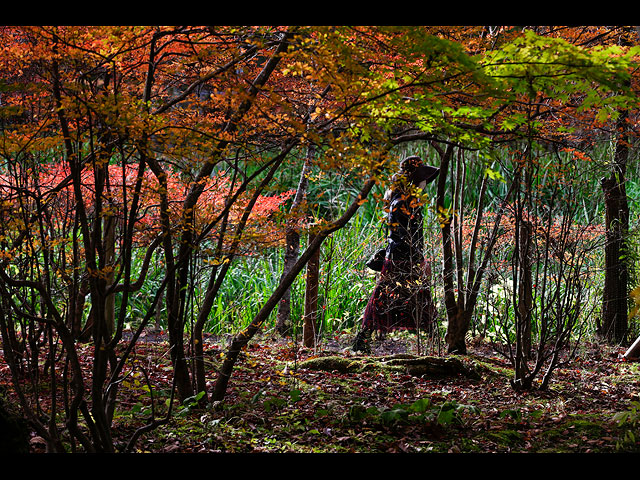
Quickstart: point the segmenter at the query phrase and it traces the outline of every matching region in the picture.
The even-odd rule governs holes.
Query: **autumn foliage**
[[[530,388],[541,367],[553,372],[547,348],[565,348],[573,325],[555,324],[548,338],[538,338],[541,361],[530,371],[522,347],[535,308],[531,302],[533,265],[554,261],[558,279],[564,273],[558,261],[570,249],[602,238],[602,224],[580,220],[561,203],[582,186],[570,164],[602,166],[594,143],[610,139],[622,159],[626,144],[615,134],[635,125],[635,54],[631,32],[624,28],[560,27],[187,26],[5,26],[0,29],[0,325],[6,362],[10,367],[24,412],[51,450],[115,451],[111,428],[138,339],[157,318],[167,332],[172,379],[171,397],[177,404],[199,406],[223,401],[236,363],[311,258],[371,200],[370,193],[384,187],[400,156],[415,149],[442,169],[429,204],[437,219],[438,295],[449,352],[465,353],[469,330],[484,282],[513,274],[521,283],[509,306],[516,313],[513,356],[518,385]],[[238,261],[279,253],[291,231],[304,236],[303,249],[262,300],[253,319],[237,328],[225,352],[215,361],[208,357],[203,341],[221,291],[232,278]],[[22,382],[40,382],[45,371],[51,383],[50,421],[44,421],[38,398]],[[172,418],[172,401],[167,412],[151,415],[132,439]],[[91,366],[84,365],[78,351],[91,347]],[[315,198],[300,186],[316,182]],[[327,209],[320,204],[328,198],[339,199]],[[571,306],[583,299],[567,296]]]

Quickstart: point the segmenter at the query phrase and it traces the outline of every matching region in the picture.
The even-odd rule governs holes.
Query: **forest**
[[[0,26],[0,453],[69,453],[627,453],[640,451],[640,214],[639,145],[640,28],[626,26]],[[389,195],[414,156],[438,174],[410,191],[421,237],[420,278],[394,282],[392,296],[418,291],[429,297],[428,321],[415,321],[410,328],[375,329],[358,349],[368,309],[386,274],[392,208]],[[370,257],[386,247],[385,268],[371,268]]]

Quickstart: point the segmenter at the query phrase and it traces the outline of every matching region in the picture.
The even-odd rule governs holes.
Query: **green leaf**
[[[301,400],[301,391],[297,389],[294,389],[289,392],[290,398],[291,396],[291,401],[295,403]]]
[[[431,407],[432,405],[430,398],[425,398],[417,400],[415,402],[410,405],[409,409],[413,412],[420,413],[424,413],[428,411]]]

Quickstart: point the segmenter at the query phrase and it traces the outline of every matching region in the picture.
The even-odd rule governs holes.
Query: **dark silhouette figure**
[[[356,336],[353,347],[357,351],[370,351],[370,342],[373,331],[387,332],[399,329],[415,331],[419,328],[429,329],[436,312],[431,297],[424,258],[423,215],[422,190],[438,176],[439,169],[423,163],[420,157],[410,156],[401,162],[399,172],[392,178],[392,185],[385,196],[388,203],[387,232],[387,244],[381,270],[380,278],[367,304],[362,321],[361,331]]]

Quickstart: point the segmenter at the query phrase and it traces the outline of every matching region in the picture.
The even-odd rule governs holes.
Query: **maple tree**
[[[492,158],[491,145],[523,143],[526,147],[523,159],[514,158],[514,167],[506,181],[513,186],[507,192],[520,192],[525,170],[533,161],[533,142],[564,145],[561,138],[572,138],[569,128],[556,119],[565,118],[574,121],[579,113],[584,111],[596,118],[607,118],[613,107],[634,101],[633,95],[625,85],[634,52],[628,52],[625,57],[620,47],[588,49],[574,46],[562,39],[535,35],[530,29],[514,36],[515,29],[510,29],[511,38],[503,38],[497,49],[485,51],[479,66],[491,80],[497,95],[472,96],[460,95],[456,101],[468,105],[467,110],[474,113],[465,117],[469,124],[459,126],[467,129],[464,134],[454,134],[448,148],[438,147],[444,170],[448,170],[455,143],[461,148],[480,150],[488,160]],[[465,339],[484,267],[477,270],[472,263],[463,269],[468,272],[468,286],[458,285],[458,300],[454,292],[454,250],[450,222],[456,218],[448,214],[444,196],[446,179],[441,178],[438,193],[438,206],[447,222],[443,222],[443,241],[445,269],[443,275],[449,323],[447,335],[450,350],[465,351]],[[411,137],[429,140],[435,145],[448,142],[447,132],[436,135],[431,131],[421,131],[415,129]],[[476,51],[482,48],[482,41],[477,41],[469,46]],[[457,257],[458,269],[464,268]],[[479,191],[483,192],[486,186],[478,186]],[[491,36],[492,45],[498,36]],[[507,194],[503,201],[510,201]],[[465,93],[471,88],[465,85]],[[490,247],[485,251],[490,255]]]
[[[503,145],[530,149],[512,155],[506,172],[513,189],[502,200],[501,209],[520,199],[527,166],[533,162],[533,141],[558,142],[568,139],[579,120],[606,121],[616,108],[626,108],[633,99],[626,83],[632,50],[578,47],[552,35],[541,36],[516,28],[488,32],[484,27],[270,27],[19,26],[1,28],[2,135],[0,141],[2,205],[0,289],[0,322],[7,360],[17,381],[47,365],[52,385],[52,416],[60,408],[56,399],[58,373],[64,372],[65,428],[38,420],[39,406],[23,395],[23,407],[53,450],[63,450],[63,436],[87,451],[114,451],[111,427],[120,385],[138,338],[159,310],[166,316],[173,381],[179,402],[197,397],[200,402],[223,400],[237,359],[326,239],[347,223],[394,164],[393,147],[415,140],[429,145],[440,157],[442,173],[436,192],[444,256],[444,300],[448,317],[447,340],[450,351],[466,352],[465,338],[485,270],[493,252],[490,240],[479,265],[458,263],[458,272],[468,271],[466,290],[460,282],[456,298],[454,260],[462,260],[461,221],[445,203],[452,157],[462,169],[465,151],[479,152],[484,160]],[[283,273],[278,284],[248,325],[234,336],[211,383],[203,336],[213,303],[238,256],[260,253],[261,247],[279,245],[293,229],[309,233],[312,240]],[[309,223],[304,208],[286,209],[295,192],[278,184],[278,174],[285,168],[295,169],[303,156],[315,170],[337,173],[356,193],[337,218],[315,218]],[[145,307],[130,338],[123,340],[133,297],[145,290]],[[88,376],[78,352],[80,341],[90,340],[93,353]],[[523,213],[516,213],[513,236],[520,239]],[[485,209],[479,204],[475,222],[477,238]],[[161,277],[151,278],[151,262],[162,265]],[[62,349],[65,366],[59,371],[56,346]],[[146,429],[166,420],[152,417]],[[488,188],[491,175],[482,177],[482,189]],[[460,193],[463,181],[448,186]]]
[[[49,339],[60,338],[73,375],[70,390],[68,431],[86,450],[111,451],[110,425],[116,403],[119,378],[138,337],[164,297],[176,389],[181,400],[206,390],[202,334],[211,303],[235,256],[247,248],[247,241],[264,242],[264,220],[286,197],[264,195],[278,169],[287,162],[293,149],[306,141],[322,142],[330,147],[324,168],[349,157],[345,172],[370,172],[361,197],[347,211],[346,217],[321,229],[320,239],[346,223],[374,183],[373,175],[379,156],[374,150],[345,142],[353,135],[344,113],[357,106],[358,84],[349,79],[365,70],[349,55],[340,67],[349,74],[336,75],[335,56],[321,50],[339,47],[338,35],[315,51],[305,42],[314,40],[291,29],[179,27],[7,27],[3,29],[4,119],[2,150],[8,181],[3,185],[11,192],[6,198],[8,220],[4,232],[7,244],[3,274],[3,300],[29,324],[46,330]],[[123,334],[129,300],[146,280],[148,261],[155,256],[164,260],[165,274],[159,289],[153,292],[139,326],[122,353],[117,348]],[[191,295],[190,271],[195,254],[209,257],[209,282],[192,334],[196,367],[190,374],[184,336]],[[317,95],[308,80],[296,81],[306,63],[318,68],[317,82],[330,82],[340,91],[345,103],[332,98],[332,108],[313,132],[305,132],[303,117],[319,114],[305,108],[307,97]],[[91,304],[89,330],[93,345],[91,386],[87,388],[75,345],[77,318],[86,317],[85,294]],[[53,187],[36,173],[46,164],[59,165],[48,159],[51,152],[62,157],[65,177]],[[60,450],[58,431],[40,427],[52,450]],[[16,344],[16,352],[28,353],[37,370],[39,352]],[[228,372],[222,371],[215,395],[223,395]],[[91,425],[88,436],[78,427],[78,414]],[[3,332],[16,339],[12,321],[3,322]],[[64,270],[68,282],[59,284],[56,274]],[[134,272],[134,259],[143,258],[142,268]],[[58,269],[58,259],[72,269]],[[118,294],[119,310],[113,308]]]
[[[7,171],[5,206],[11,220],[5,223],[4,238],[13,240],[5,252],[5,261],[22,268],[26,278],[14,270],[4,278],[6,300],[13,290],[36,288],[49,306],[41,313],[60,336],[74,368],[73,403],[81,407],[85,401],[85,386],[75,350],[73,331],[68,331],[67,314],[74,329],[79,323],[74,315],[84,315],[84,296],[89,293],[92,321],[88,323],[95,347],[91,397],[91,421],[96,425],[91,442],[78,431],[76,412],[70,428],[87,449],[112,450],[108,432],[118,386],[108,379],[119,376],[140,329],[120,358],[114,349],[122,336],[128,300],[144,284],[148,263],[158,247],[163,247],[168,270],[164,281],[177,376],[185,356],[182,345],[184,325],[176,312],[184,298],[184,276],[190,263],[188,256],[192,248],[213,244],[214,267],[242,252],[234,248],[241,242],[245,254],[250,245],[278,240],[276,228],[265,229],[267,218],[288,196],[265,196],[250,183],[265,167],[237,156],[229,161],[228,178],[222,168],[213,176],[213,167],[227,159],[199,160],[211,154],[210,139],[202,143],[209,127],[220,133],[215,103],[203,115],[195,117],[192,109],[173,106],[185,98],[180,92],[165,98],[165,89],[189,88],[182,67],[190,63],[176,61],[198,42],[182,43],[178,37],[195,36],[195,30],[181,29],[40,27],[2,31],[12,41],[4,56],[6,72],[28,71],[28,80],[14,76],[4,79],[14,94],[7,96],[10,129],[4,129],[3,150]],[[58,258],[73,271],[66,271],[67,302],[60,304],[57,274],[63,270],[55,262]],[[159,302],[162,288],[155,294],[139,327],[144,327]],[[156,55],[160,40],[167,39],[157,65],[144,63],[144,54]],[[46,156],[49,150],[61,149],[65,163],[51,163]],[[50,179],[31,175],[52,165]],[[141,255],[145,262],[139,271],[133,271],[133,260]],[[120,294],[118,316],[114,326],[114,295]],[[155,85],[147,65],[159,77],[162,64],[164,77]],[[162,159],[148,149],[151,143],[162,152]],[[54,432],[48,434],[53,449],[57,449]],[[223,53],[211,62],[228,60]],[[43,110],[29,113],[29,104]],[[34,367],[38,368],[37,352],[33,352]],[[231,129],[227,129],[228,138],[219,141],[230,143]],[[259,160],[262,155],[258,150],[250,154]],[[27,63],[17,67],[13,62],[21,59]],[[52,225],[44,225],[42,219],[51,219]],[[146,254],[137,252],[138,247],[146,248]],[[188,157],[182,148],[189,144]],[[164,141],[176,146],[169,150]],[[40,230],[33,228],[39,218]],[[63,228],[53,228],[64,220]]]
[[[463,193],[473,189],[467,178],[459,175],[467,169],[468,162],[461,160],[464,150],[478,151],[477,162],[486,161],[487,176],[474,189],[479,192],[475,240],[484,215],[483,198],[490,178],[494,176],[492,164],[501,145],[511,146],[511,164],[503,164],[500,171],[509,186],[494,210],[501,213],[512,201],[517,207],[513,244],[522,250],[514,252],[514,278],[520,282],[514,300],[518,305],[516,309],[517,353],[515,357],[517,384],[526,376],[526,389],[531,386],[527,362],[531,344],[532,274],[531,228],[524,215],[526,206],[535,201],[532,189],[537,181],[533,176],[538,159],[537,145],[543,145],[542,150],[567,147],[590,148],[586,134],[615,123],[620,111],[635,106],[636,99],[629,80],[637,50],[615,44],[619,35],[626,32],[597,27],[570,30],[558,29],[505,27],[487,32],[481,28],[447,29],[448,37],[464,39],[463,45],[475,54],[474,75],[448,70],[447,92],[422,91],[422,85],[430,82],[416,80],[411,94],[387,105],[386,116],[399,124],[394,141],[419,140],[428,142],[439,153],[441,172],[447,172],[454,166],[451,186],[447,177],[440,176],[435,204],[442,230],[444,300],[448,319],[446,339],[450,352],[466,353],[466,338],[487,264],[491,259],[495,236],[483,245],[482,257],[476,249],[481,246],[474,241],[467,250],[463,249],[462,232],[458,219],[467,205]],[[615,294],[618,304],[626,304],[625,286],[617,286]],[[612,283],[627,282],[613,268],[607,268]],[[619,246],[610,253],[610,264],[620,266]],[[432,120],[447,115],[448,124],[435,126]],[[494,232],[499,232],[502,213],[495,217]],[[619,185],[624,172],[619,170],[613,183]],[[617,307],[619,319],[626,319],[625,309]],[[624,221],[612,220],[609,225],[624,225]],[[447,188],[451,188],[451,201],[446,198]],[[613,46],[605,43],[610,39],[614,40]],[[457,149],[458,160],[452,160]],[[623,239],[623,233],[614,236]]]

